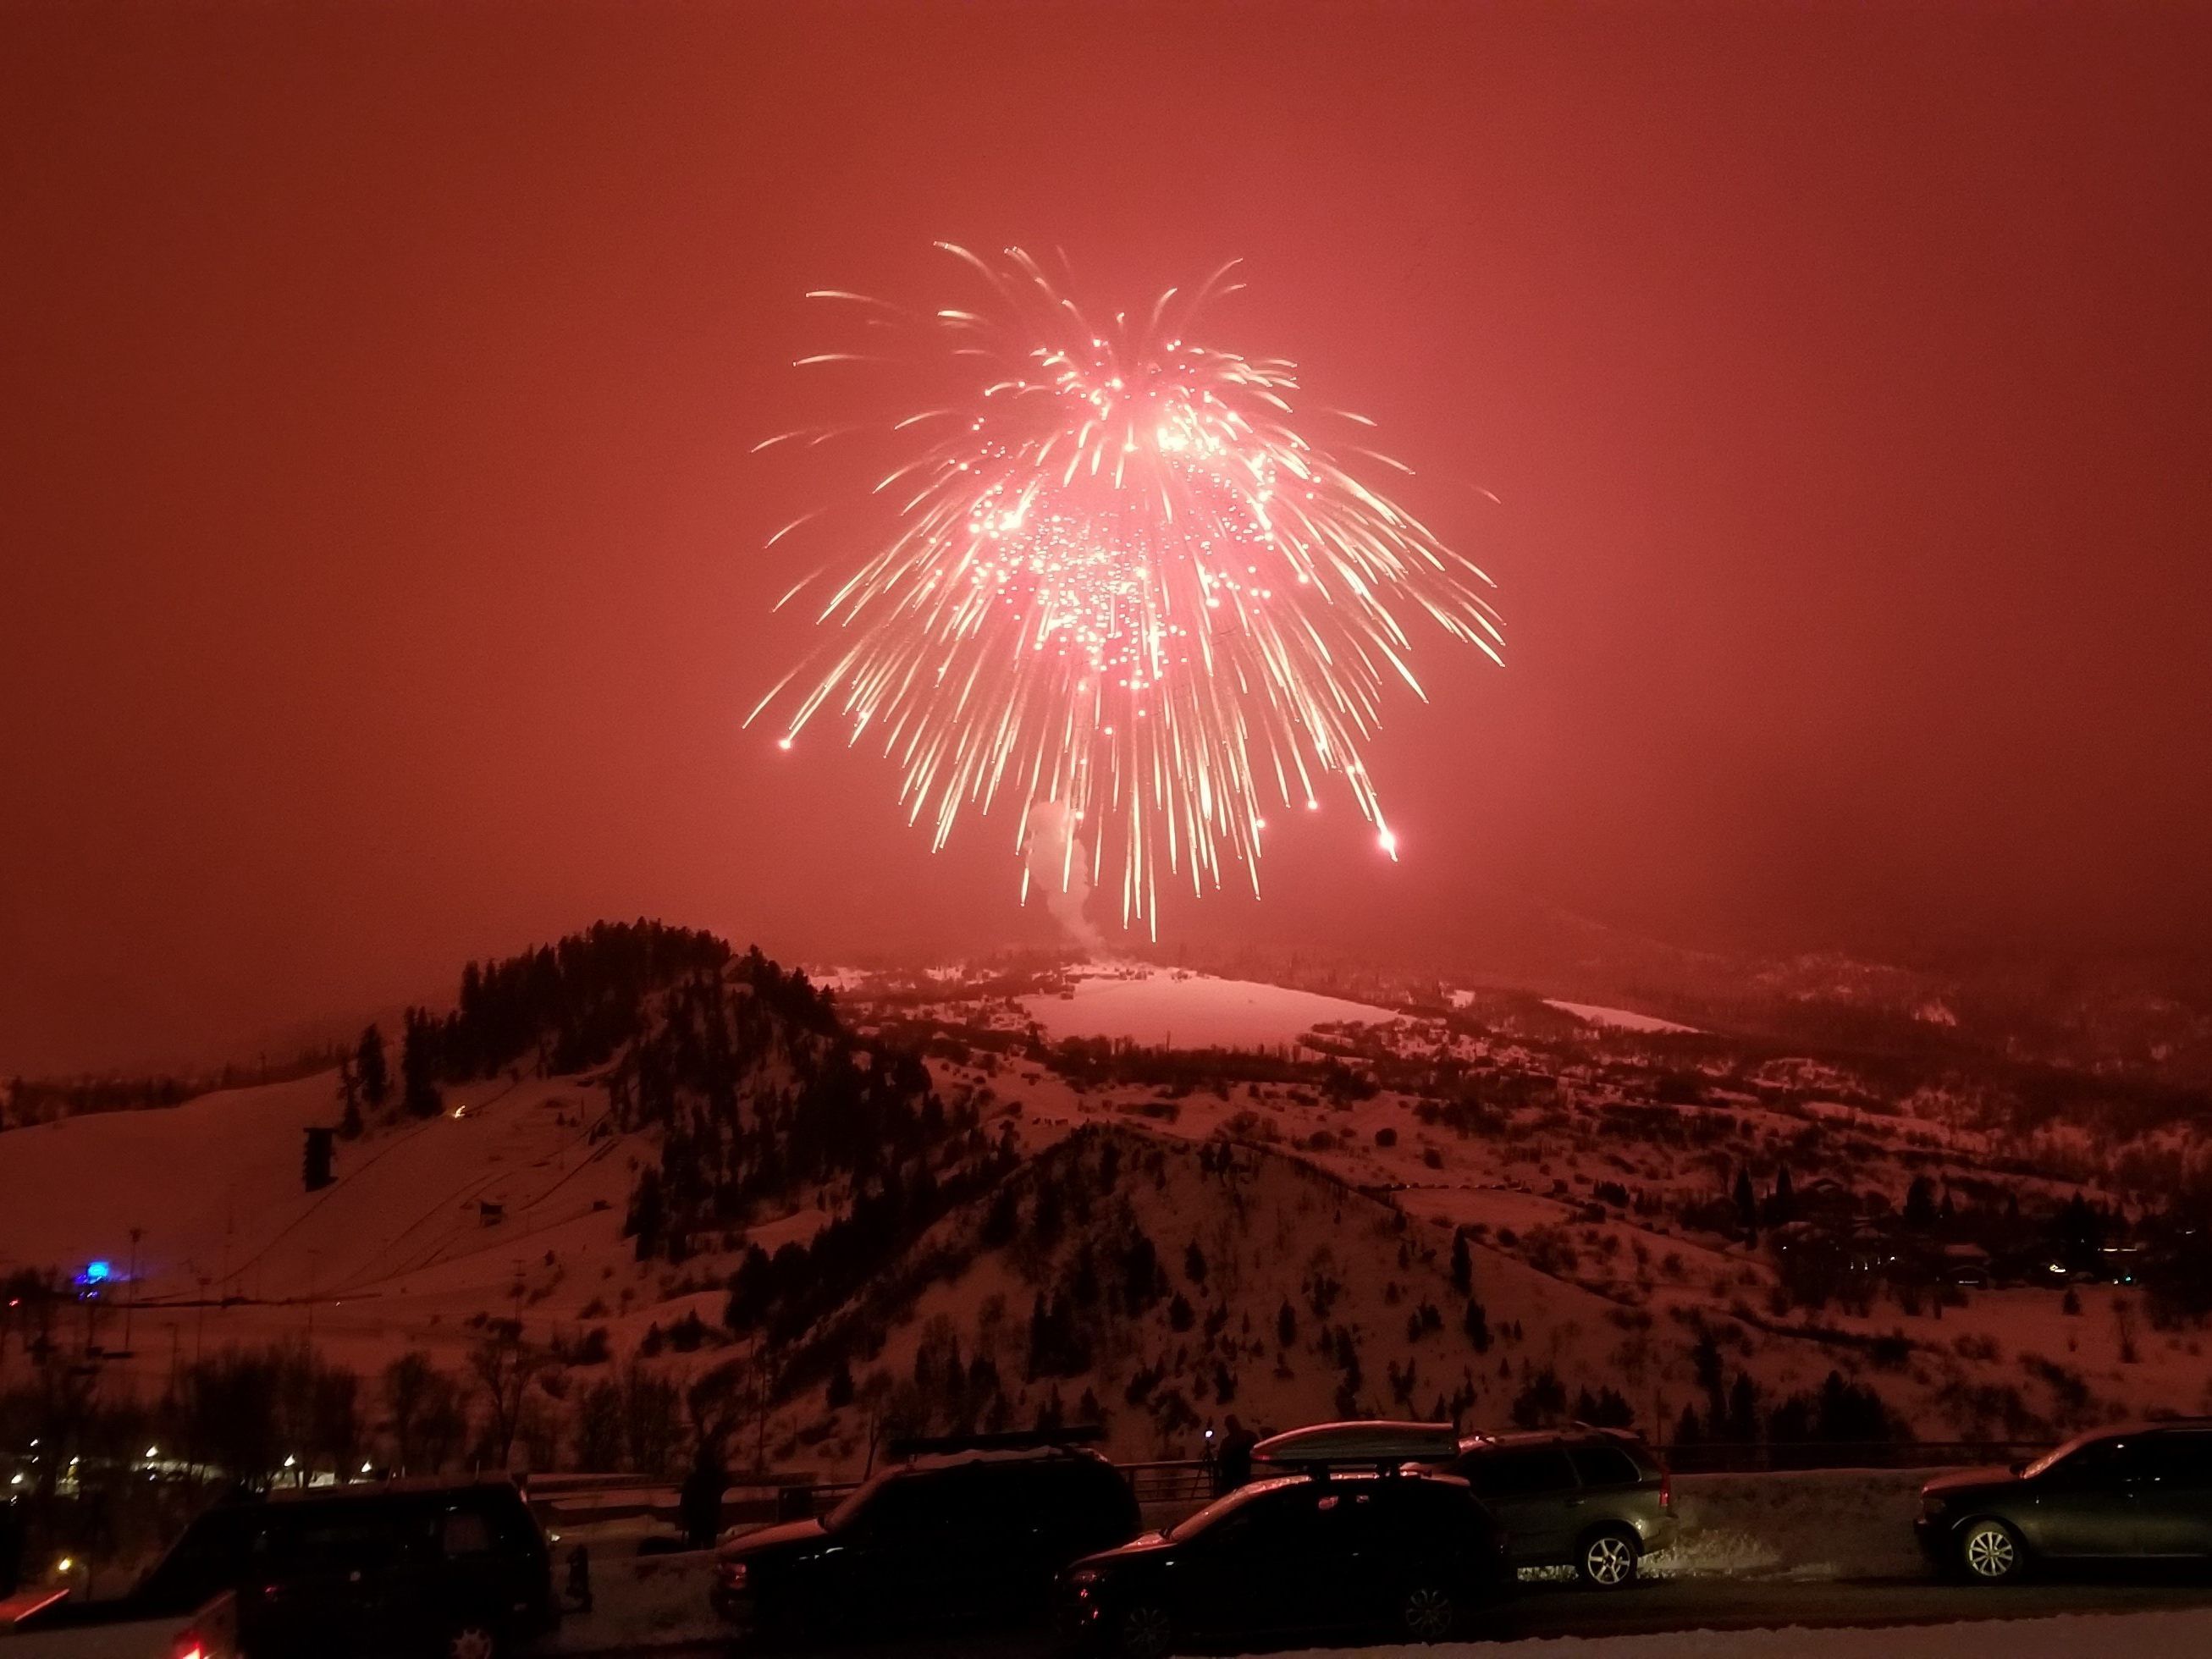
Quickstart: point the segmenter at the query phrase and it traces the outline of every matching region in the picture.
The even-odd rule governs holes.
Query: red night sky
[[[962,302],[935,240],[1063,249],[1109,309],[1243,256],[1252,288],[1215,314],[1224,343],[1298,358],[1318,400],[1370,412],[1418,476],[1401,494],[1499,580],[1509,666],[1417,636],[1430,705],[1398,701],[1370,761],[1404,852],[1392,866],[1345,801],[1272,842],[1265,897],[1170,898],[1163,939],[1483,958],[1486,917],[1504,904],[1557,908],[1692,943],[1894,952],[2189,945],[2212,923],[2212,8],[2170,4],[15,4],[0,11],[0,1070],[91,1066],[205,1053],[292,1023],[431,994],[459,965],[608,915],[660,915],[788,953],[969,948],[1051,935],[1015,905],[1011,832],[969,823],[942,855],[902,823],[888,763],[823,743],[786,754],[737,721],[811,639],[768,608],[796,572],[762,541],[832,487],[830,471],[750,446],[824,412],[834,388],[790,368],[824,333],[809,287]]]

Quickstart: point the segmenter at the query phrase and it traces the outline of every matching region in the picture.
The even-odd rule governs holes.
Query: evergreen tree
[[[401,1070],[404,1105],[411,1115],[425,1118],[438,1115],[442,1110],[442,1096],[437,1084],[438,1058],[437,1054],[438,1028],[428,1014],[410,1008],[405,1016]]]
[[[1288,1348],[1294,1346],[1297,1339],[1297,1325],[1296,1313],[1288,1300],[1285,1298],[1279,1310],[1277,1320],[1277,1332],[1279,1347]]]
[[[1692,1350],[1693,1374],[1707,1401],[1706,1421],[1717,1430],[1725,1420],[1726,1409],[1722,1356],[1714,1333],[1710,1328],[1702,1330]]]
[[[1796,1210],[1793,1182],[1789,1166],[1785,1164],[1779,1167],[1769,1203],[1770,1224],[1779,1224],[1793,1220]]]
[[[1933,1226],[1936,1219],[1933,1185],[1925,1176],[1915,1176],[1909,1187],[1903,1212],[1904,1224],[1916,1231],[1925,1231]]]
[[[1756,1438],[1758,1420],[1757,1409],[1757,1387],[1747,1373],[1740,1372],[1729,1398],[1728,1431],[1731,1439],[1741,1443],[1749,1443]]]
[[[365,1131],[361,1109],[362,1088],[356,1068],[349,1057],[342,1056],[339,1067],[342,1113],[338,1131],[340,1136],[349,1140],[356,1139]]]
[[[1187,1279],[1194,1285],[1204,1285],[1209,1269],[1208,1261],[1194,1238],[1187,1248],[1184,1261],[1184,1269]]]
[[[362,1033],[356,1051],[355,1067],[362,1097],[372,1109],[381,1108],[388,1099],[391,1085],[385,1040],[378,1026],[372,1023]]]
[[[1756,1194],[1747,1167],[1740,1168],[1734,1190],[1734,1200],[1741,1226],[1747,1231],[1757,1228],[1759,1216]]]
[[[1456,1291],[1463,1297],[1471,1293],[1473,1284],[1473,1262],[1468,1240],[1464,1231],[1455,1231],[1450,1264],[1451,1281]]]
[[[625,1224],[624,1235],[635,1240],[635,1260],[642,1262],[652,1259],[658,1254],[666,1224],[665,1206],[660,1175],[657,1168],[648,1164],[641,1171],[634,1193]],[[748,1265],[754,1256],[748,1255]]]

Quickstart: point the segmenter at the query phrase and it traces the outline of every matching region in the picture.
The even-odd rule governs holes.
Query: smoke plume
[[[1042,801],[1030,807],[1025,854],[1024,887],[1042,890],[1048,911],[1078,945],[1091,951],[1103,945],[1103,936],[1083,914],[1091,890],[1087,856],[1078,832],[1080,816],[1061,801]]]

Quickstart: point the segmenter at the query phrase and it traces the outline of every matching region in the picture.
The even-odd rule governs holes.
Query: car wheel
[[[1406,1592],[1400,1603],[1400,1623],[1406,1635],[1419,1644],[1433,1644],[1445,1639],[1450,1633],[1456,1617],[1456,1607],[1449,1591],[1432,1584],[1418,1584]]]
[[[498,1632],[489,1621],[470,1618],[462,1620],[451,1627],[439,1650],[444,1659],[498,1659],[503,1650]]]
[[[1620,1589],[1633,1583],[1638,1576],[1639,1550],[1634,1537],[1625,1530],[1609,1529],[1595,1534],[1584,1540],[1577,1565],[1583,1581],[1594,1587],[1607,1589]]]
[[[1117,1624],[1117,1648],[1123,1659],[1169,1659],[1173,1646],[1174,1634],[1171,1620],[1165,1609],[1152,1603],[1139,1603],[1125,1609]]]
[[[2016,1534],[2001,1521],[1985,1518],[1971,1522],[1960,1536],[1960,1560],[1969,1577],[1977,1582],[1993,1584],[2017,1581],[2024,1573],[2027,1563],[2024,1551]]]

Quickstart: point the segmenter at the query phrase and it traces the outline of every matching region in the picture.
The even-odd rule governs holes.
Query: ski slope
[[[304,1130],[336,1120],[334,1073],[277,1085],[209,1094],[171,1109],[82,1116],[0,1136],[0,1271],[24,1266],[77,1273],[94,1260],[110,1264],[108,1346],[120,1346],[113,1319],[133,1303],[134,1345],[165,1360],[173,1346],[302,1334],[313,1317],[321,1337],[393,1344],[480,1310],[507,1311],[519,1284],[535,1306],[573,1318],[586,1293],[584,1269],[627,1261],[618,1231],[641,1144],[607,1132],[604,1092],[574,1079],[482,1083],[449,1091],[443,1115],[402,1121],[337,1147],[335,1183],[311,1194],[303,1187]]]

